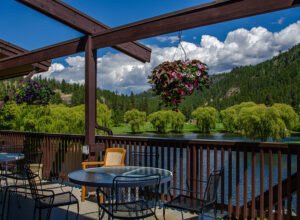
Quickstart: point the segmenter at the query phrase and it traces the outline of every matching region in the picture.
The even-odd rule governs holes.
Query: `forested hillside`
[[[235,104],[247,101],[252,101],[256,103],[262,103],[268,105],[275,103],[285,103],[295,107],[299,105],[300,101],[300,45],[294,47],[287,52],[281,54],[268,61],[259,64],[255,66],[246,66],[233,69],[231,72],[212,76],[212,84],[210,89],[194,94],[186,99],[183,105],[192,105],[193,109],[198,106],[205,105],[212,106],[220,110],[224,109]]]
[[[270,60],[254,66],[246,66],[233,69],[231,72],[211,76],[211,87],[201,92],[196,92],[191,96],[185,99],[179,109],[186,117],[186,120],[190,118],[191,112],[200,106],[210,106],[215,107],[218,111],[233,105],[248,101],[252,101],[256,103],[263,103],[267,105],[274,103],[286,103],[296,108],[300,103],[300,45],[297,45],[288,51],[277,56]],[[164,106],[159,106],[159,99],[153,96],[152,90],[136,95],[132,94],[128,95],[119,94],[117,91],[114,92],[98,89],[97,94],[98,100],[102,103],[106,104],[112,111],[112,121],[116,126],[123,121],[125,112],[133,108],[144,111],[148,114],[164,108]],[[84,103],[84,86],[77,84],[69,84],[64,80],[60,82],[54,79],[41,79],[40,77],[36,79],[40,84],[46,85],[53,90],[56,94],[52,100],[53,105],[63,103],[68,106],[77,106]],[[15,87],[23,78],[17,78],[0,82],[0,100],[3,100],[8,93],[15,88]]]

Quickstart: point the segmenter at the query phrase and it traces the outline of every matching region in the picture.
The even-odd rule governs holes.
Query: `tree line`
[[[267,106],[263,104],[257,104],[253,102],[245,102],[229,107],[221,111],[211,107],[199,107],[191,113],[192,123],[196,124],[199,133],[209,133],[216,128],[217,122],[223,123],[225,132],[234,133],[239,133],[248,138],[266,140],[270,137],[276,140],[288,136],[292,130],[300,130],[299,116],[290,105],[276,103],[271,106]],[[25,131],[36,132],[63,133],[83,134],[85,131],[85,105],[80,105],[71,107],[61,104],[50,104],[46,106],[30,105],[23,104],[19,106],[10,100],[0,111],[0,130],[7,130]],[[125,112],[124,116],[124,120],[128,125],[133,133],[141,132],[142,128],[146,122],[150,123],[157,133],[167,133],[170,126],[172,131],[178,133],[182,132],[186,121],[185,115],[179,111],[177,112],[169,110],[161,110],[148,114],[146,112],[132,109]],[[110,128],[114,127],[112,111],[103,103],[97,102],[97,124]],[[95,133],[100,134],[101,130]]]
[[[210,133],[216,126],[216,122],[222,122],[226,132],[235,133],[239,133],[248,138],[254,139],[258,139],[265,141],[269,138],[276,140],[283,138],[289,135],[292,130],[300,128],[299,123],[299,117],[290,105],[276,103],[270,107],[263,104],[256,104],[253,102],[243,102],[243,103],[229,107],[219,113],[214,107],[199,107],[191,114],[196,123],[200,133]],[[185,117],[180,111],[176,112],[169,110],[163,110],[152,113],[147,117],[145,112],[141,112],[136,109],[132,109],[125,113],[125,121],[130,125],[132,133],[139,132],[141,127],[145,124],[146,121],[150,122],[157,132],[162,133],[167,133],[167,129],[170,124],[173,132],[182,132],[184,127]]]

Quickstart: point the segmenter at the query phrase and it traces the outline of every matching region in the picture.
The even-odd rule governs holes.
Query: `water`
[[[238,141],[256,142],[260,142],[260,140],[255,140],[243,137],[238,135],[225,133],[204,134],[189,133],[185,134],[173,134],[175,133],[167,134],[145,133],[147,134],[134,134],[136,135],[131,134],[121,135],[124,136],[133,136],[154,137],[160,138],[175,139],[200,139],[217,140]],[[296,133],[298,134],[293,134],[289,137],[279,140],[279,142],[283,142],[300,141],[300,133]],[[270,138],[266,141],[268,142],[272,142],[274,141]]]

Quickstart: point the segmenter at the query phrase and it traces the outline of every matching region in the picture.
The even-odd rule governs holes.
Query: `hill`
[[[220,110],[245,101],[253,101],[256,103],[263,103],[270,106],[273,103],[285,103],[297,107],[300,103],[300,44],[287,51],[269,60],[254,66],[246,66],[233,69],[231,72],[218,75],[214,75],[211,77],[212,83],[210,89],[194,94],[186,99],[183,104],[190,104],[194,107],[204,105],[212,106]]]

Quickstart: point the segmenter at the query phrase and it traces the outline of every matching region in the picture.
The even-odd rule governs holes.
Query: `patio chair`
[[[187,192],[189,195],[185,195],[181,194],[172,199],[168,202],[164,204],[163,209],[163,216],[165,220],[165,211],[166,207],[168,207],[178,209],[181,211],[182,218],[183,220],[183,210],[189,211],[194,213],[201,214],[201,219],[203,220],[203,215],[205,212],[209,212],[210,210],[214,209],[214,215],[215,219],[217,219],[216,214],[217,195],[220,179],[224,172],[224,171],[223,167],[221,170],[217,171],[213,171],[210,175],[208,181],[199,181],[202,182],[206,182],[206,188],[202,199],[199,198],[200,194],[199,192],[194,192],[196,191],[189,190],[190,187],[187,187],[188,189],[183,191]],[[174,188],[171,189],[181,190],[174,187]]]
[[[34,165],[35,165],[35,169],[36,170],[32,171],[34,176],[39,179],[40,185],[42,187],[40,175],[40,169],[43,152],[41,151],[38,151],[34,152],[28,152],[24,153],[24,159],[16,161],[15,164],[11,164],[9,168],[9,173],[2,173],[1,175],[6,178],[9,178],[14,180],[16,185],[18,181],[23,181],[23,185],[25,185],[27,180],[27,177],[25,169],[25,165],[27,165],[30,167]]]
[[[113,179],[113,183],[112,187],[109,192],[105,191],[100,188],[96,190],[99,209],[103,209],[102,217],[104,216],[104,212],[108,214],[110,217],[120,219],[140,219],[148,217],[153,216],[157,219],[156,214],[155,216],[156,207],[159,195],[160,175],[149,175],[145,176],[117,176]],[[100,202],[100,192],[104,197],[104,202]],[[99,218],[101,216],[99,211]]]
[[[29,186],[8,186],[5,192],[4,201],[8,198],[8,202],[3,202],[2,209],[2,220],[4,216],[5,204],[8,204],[7,212],[9,216],[9,209],[10,199],[11,195],[16,193],[21,194],[25,194],[26,197],[29,193],[30,194],[35,203],[34,210],[34,220],[35,218],[37,208],[39,211],[39,219],[41,219],[41,210],[47,210],[47,215],[46,220],[50,219],[52,208],[57,207],[64,206],[68,205],[66,216],[66,220],[68,217],[69,206],[73,204],[77,204],[77,214],[76,219],[78,219],[79,209],[79,203],[77,198],[70,192],[55,193],[53,190],[43,189],[38,189],[36,182],[36,176],[31,170],[27,164],[25,164],[25,170],[28,182],[29,182]],[[28,190],[30,191],[28,194]],[[19,191],[22,190],[24,191]]]
[[[98,165],[102,165],[102,167],[103,167],[124,166],[124,162],[126,153],[126,150],[122,148],[107,148],[105,152],[104,161],[90,162],[82,162],[82,169],[86,169],[88,165],[89,166]],[[82,186],[81,201],[84,202],[85,200],[85,186]]]

